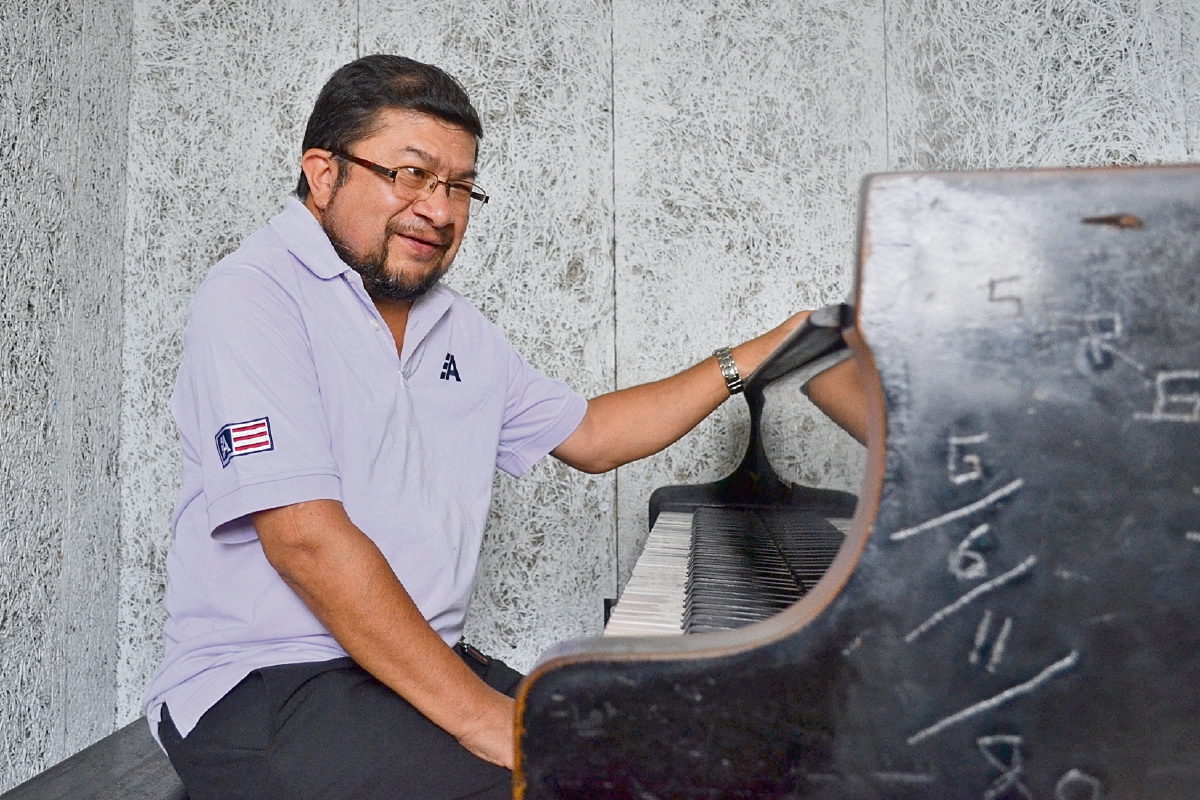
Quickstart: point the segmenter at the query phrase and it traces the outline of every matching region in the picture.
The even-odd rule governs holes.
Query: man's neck
[[[396,301],[392,300],[372,298],[377,309],[392,333],[396,346],[398,357],[402,355],[404,338],[408,316],[413,304],[413,300]],[[323,222],[323,214],[316,204],[311,192],[303,203],[319,222]]]
[[[374,303],[380,315],[388,326],[395,341],[398,357],[402,356],[405,332],[409,313],[413,304],[413,300],[405,300],[399,301],[373,298]]]

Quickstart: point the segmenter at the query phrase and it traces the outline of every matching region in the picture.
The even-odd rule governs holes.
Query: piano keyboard
[[[819,580],[837,553],[851,521],[847,518],[829,519],[793,508],[738,509],[703,507],[693,513],[661,512],[625,589],[612,612],[603,635],[635,636],[694,633],[734,628],[765,619],[791,605]]]
[[[688,571],[688,561],[691,543],[693,513],[665,512],[660,513],[650,533],[643,551],[635,564],[632,574],[610,616],[603,634],[625,636],[679,634],[683,633],[682,621]]]

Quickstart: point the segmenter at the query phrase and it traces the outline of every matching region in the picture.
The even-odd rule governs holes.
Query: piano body
[[[828,571],[781,612],[733,621],[746,626],[692,635],[612,636],[566,643],[545,654],[518,695],[518,798],[1052,798],[1062,800],[1139,797],[1200,798],[1200,167],[1155,168],[882,175],[865,182],[854,318],[815,319],[794,357],[809,357],[826,329],[853,323],[865,344],[854,353],[871,408],[868,468],[857,509]],[[738,478],[711,487],[661,489],[651,513],[812,513],[837,528],[848,498],[782,486],[759,460],[754,439]],[[710,508],[748,478],[764,482],[776,510]],[[770,534],[780,550],[788,548],[786,525]]]

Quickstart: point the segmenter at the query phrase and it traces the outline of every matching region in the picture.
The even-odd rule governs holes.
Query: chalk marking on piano
[[[1001,285],[1007,283],[1020,282],[1022,278],[1019,276],[1011,276],[999,279],[990,279],[988,282],[988,299],[990,303],[998,303],[1007,302],[1015,305],[1015,312],[1014,316],[1018,317],[1023,315],[1023,308],[1022,299],[1017,295],[996,295],[996,288]]]
[[[965,517],[990,506],[1019,490],[1024,486],[1024,481],[1021,477],[988,495],[980,500],[929,520],[916,526],[905,529],[892,533],[889,538],[893,541],[900,541],[958,519]]]
[[[990,526],[985,523],[975,528],[958,546],[948,557],[948,566],[951,573],[960,581],[971,580],[987,577],[988,571],[986,560],[982,554],[971,549],[971,545],[990,531]],[[964,566],[964,561],[969,563]]]
[[[1065,581],[1072,581],[1091,582],[1091,578],[1086,575],[1062,568],[1059,568],[1054,571],[1055,576]]]
[[[1118,311],[1068,316],[1059,318],[1069,322],[1082,324],[1083,335],[1080,342],[1102,342],[1119,340],[1123,337],[1124,331],[1122,317]],[[1067,326],[1054,325],[1058,329],[1063,329]]]
[[[1006,617],[1002,625],[992,649],[991,655],[985,668],[990,673],[994,674],[1002,660],[1013,623],[1011,617]],[[971,665],[978,665],[982,659],[982,651],[987,641],[993,616],[992,612],[989,608],[984,613],[975,635],[973,648],[969,656],[968,660]]]
[[[1084,625],[1110,624],[1127,612],[1121,611],[1116,611],[1092,617],[1085,620]]]
[[[879,782],[888,783],[897,783],[911,785],[925,785],[935,783],[937,779],[934,775],[915,773],[891,772],[875,772],[870,776]]]
[[[984,800],[995,800],[1005,795],[1013,787],[1029,800],[1033,800],[1033,794],[1020,780],[1024,770],[1024,763],[1021,748],[1023,737],[1015,735],[992,735],[977,738],[976,743],[980,751],[990,764],[1003,773],[989,785],[984,794]],[[1005,765],[994,748],[997,745],[1010,747],[1010,763]]]
[[[1087,314],[1082,321],[1085,335],[1078,342],[1086,349],[1087,359],[1093,369],[1102,369],[1111,365],[1113,359],[1105,359],[1105,356],[1120,355],[1126,357],[1110,344],[1113,339],[1121,338],[1121,315],[1115,312],[1110,314]],[[1134,365],[1140,373],[1146,368],[1134,361]],[[1103,321],[1112,321],[1111,329],[1107,331]]]
[[[1147,370],[1145,366],[1123,352],[1109,345],[1102,345],[1102,349],[1107,352],[1118,357],[1136,369],[1140,373],[1144,374]]]
[[[981,652],[983,647],[986,643],[993,615],[991,609],[986,609],[980,623],[977,628],[974,641],[974,647],[969,655],[968,662],[972,665],[977,665],[981,658]]]
[[[1134,413],[1134,419],[1156,422],[1171,422],[1200,423],[1200,387],[1189,394],[1170,394],[1169,384],[1174,381],[1183,382],[1200,381],[1200,370],[1173,370],[1159,372],[1155,377],[1155,400],[1153,409],[1150,413],[1138,412]],[[1180,405],[1186,406],[1190,404],[1190,411],[1169,410],[1169,406]]]
[[[1124,338],[1123,322],[1119,311],[1062,317],[1058,318],[1067,324],[1056,322],[1051,325],[1051,330],[1071,330],[1077,332],[1081,329],[1083,334],[1079,337],[1079,343],[1092,369],[1107,369],[1113,361],[1105,356],[1116,356],[1142,374],[1146,374],[1147,368],[1130,356],[1117,348],[1113,343]]]
[[[1011,617],[1006,617],[993,647],[992,654],[986,667],[987,672],[994,674],[1002,660],[1004,655],[1008,639],[1013,626],[1013,622]]]
[[[1077,795],[1067,796],[1066,791],[1073,784],[1082,784],[1090,790],[1090,797],[1086,800],[1100,800],[1101,796],[1102,785],[1100,780],[1074,767],[1059,780],[1055,787],[1055,800],[1076,800]]]
[[[904,641],[910,644],[927,631],[980,597],[997,589],[1027,573],[1038,563],[1037,557],[1032,555],[1016,567],[990,581],[976,587],[955,601],[936,612],[920,625],[911,631],[904,637]]]
[[[1122,316],[1117,312],[1106,314],[1085,315],[1081,320],[1084,324],[1085,336],[1080,339],[1081,346],[1085,347],[1089,361],[1093,367],[1106,368],[1104,354],[1115,356],[1132,366],[1140,373],[1146,373],[1146,367],[1114,346],[1113,341],[1119,341],[1123,336]],[[1103,323],[1111,320],[1111,327],[1106,327]]]
[[[1190,531],[1185,534],[1185,539],[1190,542],[1200,543],[1200,531]]]
[[[988,699],[981,701],[943,719],[909,737],[906,742],[911,746],[935,735],[952,726],[985,712],[989,711],[1017,698],[1028,694],[1042,687],[1057,675],[1073,667],[1079,661],[1079,651],[1072,651],[1066,657],[1050,665],[1029,680],[1011,687]]]
[[[970,481],[980,479],[983,474],[981,457],[974,453],[963,454],[959,460],[959,447],[963,445],[980,444],[988,440],[988,433],[984,433],[966,436],[950,436],[947,457],[947,470],[949,479],[956,485],[961,485]],[[961,460],[962,464],[970,466],[970,470],[966,472],[956,472],[956,464]]]

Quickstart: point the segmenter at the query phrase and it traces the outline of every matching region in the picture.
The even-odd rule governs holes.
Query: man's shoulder
[[[459,292],[440,283],[435,291],[442,292],[448,310],[446,316],[458,332],[477,347],[495,348],[499,351],[507,351],[512,349],[506,333],[470,300]]]
[[[494,323],[467,298],[456,290],[443,284],[438,284],[435,291],[444,293],[450,313],[458,324],[462,324],[474,327],[491,335],[505,337],[500,328]]]
[[[231,283],[225,278],[240,278],[289,293],[295,292],[302,281],[309,277],[322,281],[336,277],[347,269],[337,256],[324,232],[309,210],[293,197],[288,197],[281,211],[260,228],[246,237],[236,250],[223,258],[210,270],[205,282]]]
[[[236,250],[220,259],[209,271],[205,282],[225,276],[240,275],[254,277],[273,283],[289,283],[295,280],[296,268],[301,265],[277,232],[268,224],[247,236]]]
[[[189,320],[193,322],[214,316],[227,320],[233,315],[248,314],[259,316],[270,309],[291,315],[297,313],[301,294],[300,283],[304,267],[290,251],[277,232],[268,225],[249,235],[237,250],[225,256],[213,266],[199,287],[189,306]]]
[[[445,298],[442,302],[447,303],[451,313],[465,320],[480,321],[487,321],[474,304],[458,291],[442,283],[438,283],[431,291],[432,295],[440,294]]]

